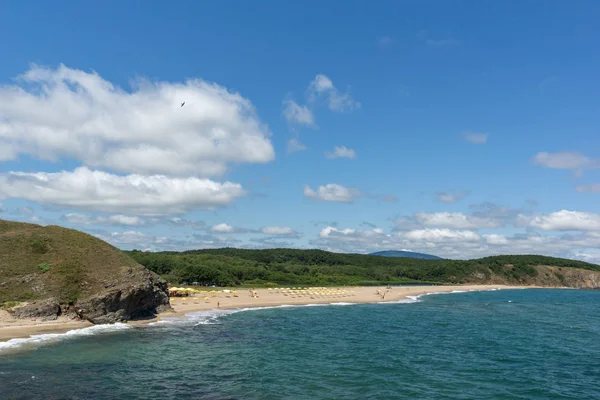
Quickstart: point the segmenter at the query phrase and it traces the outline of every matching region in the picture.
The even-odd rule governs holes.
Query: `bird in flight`
[[[181,103],[181,107],[183,107],[185,105],[185,101]]]

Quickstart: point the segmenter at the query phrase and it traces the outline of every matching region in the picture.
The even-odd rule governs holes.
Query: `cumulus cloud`
[[[279,235],[286,236],[297,235],[297,234],[293,229],[289,227],[271,226],[268,226],[261,228],[260,232],[263,234],[268,235],[274,235],[278,236]]]
[[[396,196],[388,194],[386,194],[380,197],[380,198],[383,202],[390,203],[397,203],[399,200],[400,199]]]
[[[600,168],[600,159],[596,159],[588,157],[580,153],[576,152],[563,151],[563,152],[550,153],[546,152],[541,152],[535,155],[532,161],[537,165],[545,168],[569,170],[579,176],[586,170],[596,169]]]
[[[307,147],[303,144],[296,138],[290,138],[287,144],[287,149],[288,153],[293,153],[295,152],[307,150]]]
[[[495,228],[503,226],[503,221],[491,218],[486,218],[463,214],[463,213],[439,212],[435,213],[415,213],[416,221],[425,226],[438,227],[454,229],[472,229]]]
[[[317,201],[350,203],[362,196],[359,190],[343,187],[345,186],[335,184],[320,185],[315,192],[309,185],[304,185],[304,196]]]
[[[184,82],[151,82],[140,78],[133,82],[131,92],[121,89],[94,72],[86,72],[61,65],[55,69],[34,65],[17,79],[17,85],[0,86],[0,147],[3,159],[14,159],[17,154],[26,154],[36,158],[55,161],[64,158],[76,159],[85,165],[96,168],[106,167],[123,173],[210,176],[224,174],[230,164],[251,163],[265,163],[275,159],[268,129],[259,119],[251,102],[240,95],[216,84],[197,79],[190,79]],[[179,107],[182,101],[186,102],[185,107]]]
[[[157,218],[153,219],[153,222],[158,223],[163,223],[169,226],[174,227],[190,227],[196,230],[201,230],[206,228],[206,224],[204,221],[196,220],[189,220],[184,218],[178,217],[170,217],[161,219]]]
[[[313,103],[321,99],[325,100],[329,109],[335,112],[339,112],[352,111],[361,107],[360,103],[353,99],[349,92],[343,93],[338,90],[333,84],[333,83],[326,75],[318,74],[309,85],[308,90],[308,94],[309,102]]]
[[[225,223],[219,223],[221,224],[214,225],[211,229],[211,231],[221,233],[233,233],[235,229],[234,227]]]
[[[600,184],[592,184],[588,185],[579,185],[575,186],[576,191],[580,192],[599,193],[600,193]]]
[[[487,143],[488,138],[489,134],[487,133],[477,133],[469,131],[466,131],[462,133],[462,135],[463,139],[471,143],[478,144],[483,144]]]
[[[301,106],[292,100],[284,100],[283,105],[283,114],[287,121],[291,123],[295,123],[303,125],[312,126],[314,125],[313,112],[306,106]]]
[[[470,206],[471,213],[446,212],[424,213],[422,212],[416,213],[411,216],[401,216],[394,219],[394,231],[405,231],[417,229],[428,228],[467,229],[474,230],[500,228],[515,223],[517,216],[525,210],[519,209],[512,209],[488,202]]]
[[[454,203],[459,201],[463,199],[469,195],[471,193],[468,191],[465,191],[461,192],[437,192],[434,194],[435,198],[438,202],[449,203]]]
[[[130,230],[131,231],[117,232],[111,232],[107,234],[96,234],[96,236],[118,247],[122,247],[128,248],[140,246],[146,249],[153,249],[155,245],[161,246],[166,244],[169,242],[169,238],[162,236],[157,236],[146,234],[140,231]]]
[[[393,233],[387,233],[380,229],[367,229],[337,228],[329,226],[321,230],[318,237],[310,242],[311,245],[327,249],[331,251],[366,253],[381,250],[395,250],[402,249],[410,251],[423,252],[446,258],[464,259],[481,257],[497,254],[542,254],[563,257],[573,257],[593,262],[597,249],[600,245],[600,234],[593,232],[556,236],[533,233],[507,235],[497,234],[482,234],[469,230],[461,230],[430,228],[411,230]]]
[[[69,213],[62,216],[61,219],[72,224],[79,224],[88,225],[92,224],[109,225],[139,226],[145,224],[145,219],[135,216],[119,215],[121,214],[105,216],[93,216],[77,213]]]
[[[419,230],[414,230],[404,233],[405,238],[417,241],[432,242],[468,241],[478,241],[481,239],[480,235],[474,232],[470,231],[443,229],[421,229]]]
[[[271,237],[267,237],[251,238],[250,241],[252,243],[242,245],[243,248],[256,249],[279,248],[298,248],[294,242],[281,240],[277,237]]]
[[[195,234],[188,236],[162,236],[135,230],[120,232],[92,232],[93,235],[114,245],[122,249],[137,249],[147,251],[182,251],[184,250],[239,246],[240,240],[228,236],[205,234]]]
[[[326,157],[331,159],[338,158],[348,158],[352,159],[356,157],[356,152],[352,148],[348,148],[345,146],[335,146],[333,152],[325,152]]]
[[[240,184],[228,182],[220,183],[211,180],[192,177],[188,178],[172,178],[162,175],[145,176],[136,174],[121,176],[99,171],[90,170],[86,167],[79,167],[72,172],[64,171],[53,173],[40,172],[36,173],[14,172],[0,174],[0,198],[20,198],[60,207],[68,207],[91,211],[126,213],[136,215],[157,215],[182,214],[197,209],[213,209],[227,205],[245,194]]]
[[[561,210],[548,214],[518,215],[518,222],[522,225],[544,230],[567,231],[600,231],[600,214],[595,214],[591,213],[565,210]]]

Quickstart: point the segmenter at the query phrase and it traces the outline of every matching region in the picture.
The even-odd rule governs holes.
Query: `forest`
[[[201,285],[234,286],[321,285],[365,285],[427,283],[437,284],[484,283],[494,277],[513,283],[524,283],[538,274],[536,266],[551,266],[559,268],[576,268],[600,271],[600,266],[580,261],[536,255],[502,255],[470,260],[453,260],[443,259],[435,260],[334,253],[318,250],[276,249],[257,250],[229,248],[196,250],[180,252],[147,252],[135,250],[126,252],[139,263],[160,275],[168,281],[175,284],[196,282]]]

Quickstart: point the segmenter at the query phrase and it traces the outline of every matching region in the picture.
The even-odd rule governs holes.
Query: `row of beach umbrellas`
[[[272,293],[283,294],[284,296],[299,297],[321,298],[334,297],[347,297],[354,296],[355,292],[350,290],[337,288],[319,287],[293,287],[291,288],[269,288],[267,292]]]

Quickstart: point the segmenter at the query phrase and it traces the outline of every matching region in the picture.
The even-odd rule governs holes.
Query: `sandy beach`
[[[145,320],[128,322],[134,325],[142,325],[162,319],[182,316],[188,313],[219,308],[224,309],[289,305],[341,303],[361,303],[394,302],[405,299],[409,296],[416,296],[429,293],[461,291],[528,288],[528,286],[482,285],[450,285],[446,286],[394,286],[388,289],[384,286],[368,287],[341,287],[290,289],[283,288],[275,289],[240,289],[233,291],[225,292],[221,290],[206,291],[187,297],[171,297],[171,304],[174,311],[162,313],[156,318]],[[39,334],[65,332],[69,330],[92,326],[90,322],[78,321],[64,317],[60,317],[56,320],[50,321],[15,319],[6,311],[0,309],[0,341],[4,341],[14,338],[21,338]]]

